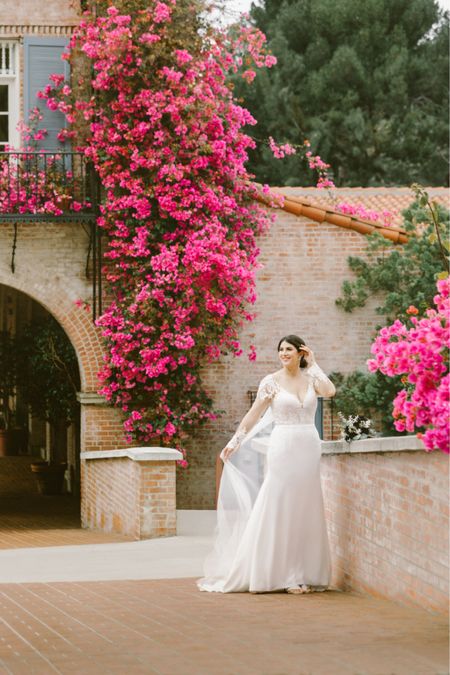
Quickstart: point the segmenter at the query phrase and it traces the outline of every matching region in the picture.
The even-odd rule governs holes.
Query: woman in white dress
[[[303,593],[326,590],[330,582],[331,568],[329,544],[325,518],[320,473],[321,442],[314,421],[318,396],[329,397],[336,395],[334,385],[316,363],[313,352],[299,336],[289,335],[280,340],[277,351],[283,368],[263,378],[260,383],[255,401],[240,423],[236,433],[221,453],[224,465],[218,499],[217,514],[218,522],[214,549],[205,561],[205,576],[196,583],[201,590],[223,592],[266,592],[284,590],[290,593]],[[255,466],[255,448],[260,450],[264,443],[256,438],[271,423],[273,427],[269,437],[263,472]]]

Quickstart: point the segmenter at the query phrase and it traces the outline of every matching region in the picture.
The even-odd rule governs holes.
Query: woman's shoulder
[[[269,383],[274,382],[272,383],[278,384],[277,379],[277,377],[281,371],[276,371],[266,375],[261,379],[260,384],[261,385],[266,383],[269,382]]]
[[[263,377],[259,384],[257,397],[264,399],[272,399],[279,391],[279,385],[275,377],[277,373],[270,373]]]

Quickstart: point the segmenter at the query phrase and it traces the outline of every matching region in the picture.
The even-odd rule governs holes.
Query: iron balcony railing
[[[92,280],[92,311],[94,321],[102,312],[102,268],[103,258],[101,230],[97,225],[100,200],[100,183],[93,166],[81,152],[23,151],[0,152],[0,223],[12,223],[13,229],[10,267],[14,274],[16,266],[16,253],[20,239],[20,224],[38,221],[48,222],[79,223],[85,227],[89,236],[89,242],[86,259],[86,277]]]
[[[80,152],[22,151],[0,152],[0,222],[11,221],[27,222],[40,220],[89,221],[95,218],[98,212],[98,182],[92,165]]]

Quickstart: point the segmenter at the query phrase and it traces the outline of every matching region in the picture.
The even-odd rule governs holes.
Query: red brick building
[[[81,497],[83,526],[131,533],[137,538],[175,534],[175,453],[161,449],[127,449],[123,439],[120,414],[97,395],[97,373],[102,361],[102,343],[91,314],[74,304],[80,298],[92,303],[94,272],[91,249],[95,242],[94,213],[82,219],[60,217],[35,220],[11,214],[0,222],[0,329],[15,332],[25,323],[48,312],[60,323],[76,351],[80,376],[80,423],[69,427],[65,451],[69,466],[65,487]],[[289,197],[269,233],[260,240],[262,269],[257,274],[257,319],[243,330],[242,343],[257,345],[257,360],[225,359],[204,371],[205,382],[223,416],[189,440],[189,469],[178,471],[176,504],[179,509],[214,509],[216,457],[250,404],[251,393],[265,374],[277,368],[276,344],[282,335],[294,332],[304,337],[324,371],[340,370],[345,373],[365,365],[378,316],[373,312],[378,300],[373,297],[364,308],[347,315],[334,305],[343,280],[350,277],[346,257],[363,253],[366,242],[364,234],[371,227],[355,218],[338,216],[327,194],[316,189],[286,188],[281,191]],[[397,447],[383,439],[384,446],[344,455],[341,447],[324,451],[325,500],[336,559],[336,584],[387,594],[397,571],[396,596],[433,608],[441,608],[446,590],[445,554],[448,544],[442,531],[449,519],[446,505],[445,456],[427,456],[416,445]],[[19,142],[14,127],[36,103],[36,94],[51,72],[62,72],[61,52],[78,18],[74,2],[51,0],[33,3],[0,1],[1,15],[9,20],[0,27],[0,144]],[[397,210],[393,241],[402,240],[400,211],[413,200],[409,188],[338,189],[338,198],[379,210]],[[48,447],[48,430],[41,420],[27,419],[31,439],[25,452],[44,455]],[[46,150],[55,149],[55,131],[62,122],[46,113],[45,123],[51,131]],[[336,436],[325,401],[324,439]],[[432,188],[431,195],[445,203],[447,190]],[[378,551],[394,540],[397,544],[382,558]],[[424,562],[430,548],[437,552]],[[417,528],[411,528],[410,517],[416,520]]]

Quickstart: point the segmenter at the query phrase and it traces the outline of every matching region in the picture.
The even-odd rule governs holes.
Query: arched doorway
[[[31,527],[33,522],[41,527],[48,526],[62,527],[64,522],[73,527],[79,523],[80,497],[80,405],[77,398],[80,387],[80,375],[76,353],[63,329],[53,316],[39,303],[23,292],[0,283],[0,509],[4,526],[9,524],[10,529]],[[41,460],[46,460],[62,466],[61,498],[48,499],[40,493],[39,486],[30,468],[32,463]]]
[[[24,293],[0,284],[0,356],[2,360],[0,371],[0,428],[4,431],[2,440],[3,452],[9,456],[27,455],[56,463],[67,463],[68,469],[66,476],[65,492],[79,494],[80,415],[77,394],[80,389],[80,376],[76,353],[64,330],[52,315],[40,304]]]

